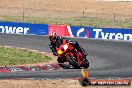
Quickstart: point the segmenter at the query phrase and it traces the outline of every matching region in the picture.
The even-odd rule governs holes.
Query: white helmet
[[[57,37],[56,32],[51,32],[49,35],[49,37],[56,37],[56,35]]]
[[[56,32],[52,32],[49,34],[49,38],[52,42],[56,42],[56,38],[57,38]]]

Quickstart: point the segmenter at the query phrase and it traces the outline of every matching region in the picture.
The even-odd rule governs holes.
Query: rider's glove
[[[68,43],[72,44],[73,42],[70,40],[68,40]]]

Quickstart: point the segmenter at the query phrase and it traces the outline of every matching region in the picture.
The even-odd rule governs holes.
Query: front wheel
[[[64,70],[66,68],[64,64],[63,58],[59,57],[58,57],[57,61],[59,66],[63,68]]]
[[[66,55],[66,59],[68,60],[69,64],[73,66],[73,67],[77,69],[77,68],[81,68],[80,67],[77,62],[70,57],[70,55]]]

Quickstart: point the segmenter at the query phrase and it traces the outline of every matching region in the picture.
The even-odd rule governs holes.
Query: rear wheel
[[[85,69],[89,67],[89,62],[87,62],[84,66]]]
[[[66,55],[66,59],[67,59],[70,65],[71,65],[75,68],[80,68],[80,67],[77,62],[70,57],[70,55]]]
[[[89,62],[86,58],[83,62],[83,64],[81,64],[81,67],[84,67],[85,69],[89,67]]]

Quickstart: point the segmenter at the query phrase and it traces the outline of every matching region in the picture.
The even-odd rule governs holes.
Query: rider
[[[49,44],[51,51],[52,49],[53,55],[57,56],[57,52],[56,49],[57,43],[56,45],[57,42],[61,43],[62,40],[66,38],[62,37],[63,36],[57,36],[56,32],[52,32],[49,34],[50,46]],[[81,52],[84,56],[85,58],[87,55],[87,53],[79,46],[78,42],[69,40],[66,39],[69,43],[73,45],[73,47],[74,47]]]

